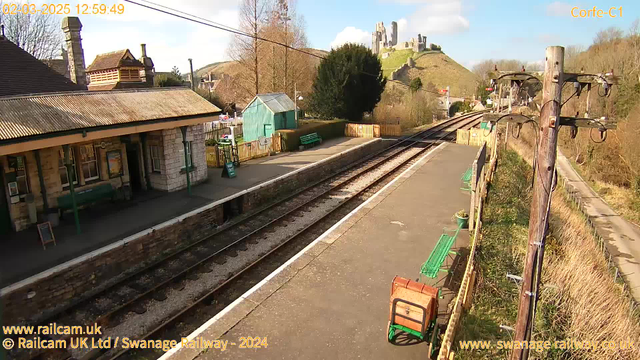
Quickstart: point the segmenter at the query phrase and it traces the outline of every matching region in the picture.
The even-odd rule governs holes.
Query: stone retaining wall
[[[2,310],[3,324],[8,325],[37,322],[56,312],[63,310],[96,293],[158,259],[194,242],[212,235],[226,219],[257,208],[297,190],[392,144],[390,141],[376,140],[351,149],[257,186],[190,212],[68,262],[60,265],[0,290],[0,306]]]

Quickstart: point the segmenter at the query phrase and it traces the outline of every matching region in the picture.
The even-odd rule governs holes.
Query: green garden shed
[[[284,93],[269,93],[267,94],[259,94],[247,105],[243,111],[243,137],[244,141],[252,141],[256,140],[260,137],[270,137],[275,131],[285,129],[296,129],[295,116],[295,103]]]

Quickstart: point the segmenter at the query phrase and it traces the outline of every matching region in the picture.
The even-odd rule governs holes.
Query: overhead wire
[[[248,37],[281,46],[319,59],[326,59],[326,57],[309,52],[278,41],[266,38],[253,34],[248,33],[238,29],[222,24],[194,15],[180,10],[146,0],[123,0],[126,2],[140,6],[145,8],[199,24],[235,34],[235,35]],[[442,94],[436,91],[432,91],[421,88],[418,91],[440,95]],[[388,80],[386,81],[397,83],[411,89],[410,85],[405,84],[397,80]],[[360,70],[359,73],[370,76],[377,77],[380,75],[371,74]]]

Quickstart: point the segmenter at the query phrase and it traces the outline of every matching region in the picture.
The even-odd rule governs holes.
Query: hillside
[[[391,73],[407,61],[409,57],[413,58],[416,62],[416,66],[401,74],[399,80],[406,84],[416,77],[420,77],[424,84],[432,83],[438,89],[443,89],[450,85],[451,92],[451,96],[457,97],[472,96],[475,92],[477,85],[480,80],[476,75],[440,51],[427,51],[416,53],[409,49],[391,52],[389,56],[385,59],[381,59],[383,71],[385,76],[389,77]]]
[[[212,72],[213,75],[218,76],[225,74],[229,75],[233,77],[244,70],[240,67],[238,63],[234,61],[224,61],[222,62],[217,62],[209,64],[195,71],[196,77],[201,77],[210,72]],[[314,54],[314,55],[324,57],[329,53],[327,51],[319,49],[305,48],[304,51]],[[321,59],[319,58],[310,56],[312,62],[315,67],[320,63]]]

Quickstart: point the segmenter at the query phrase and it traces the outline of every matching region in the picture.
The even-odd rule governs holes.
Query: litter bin
[[[37,223],[37,211],[35,201],[33,194],[28,194],[25,196],[25,200],[27,204],[30,223]]]

